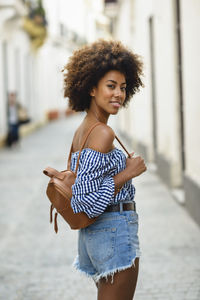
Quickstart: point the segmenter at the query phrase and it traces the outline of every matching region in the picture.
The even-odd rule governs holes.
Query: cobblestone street
[[[60,170],[66,169],[68,151],[70,146],[73,132],[80,122],[80,115],[53,122],[21,140],[20,148],[14,149],[0,149],[0,188],[1,198],[0,221],[0,300],[96,300],[96,288],[93,281],[76,271],[71,265],[77,252],[77,231],[70,230],[67,224],[58,215],[58,224],[59,230],[57,236],[49,222],[49,201],[45,194],[48,178],[42,174],[42,170],[48,165]],[[134,180],[137,192],[136,193],[137,211],[139,215],[139,233],[142,256],[140,260],[140,269],[138,283],[134,300],[200,300],[200,232],[199,228],[189,215],[186,210],[175,201],[165,186],[150,167],[147,172]]]

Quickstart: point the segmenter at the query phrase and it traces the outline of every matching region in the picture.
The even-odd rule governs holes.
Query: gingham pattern
[[[117,203],[120,201],[133,201],[135,194],[135,188],[132,184],[132,180],[126,182],[120,192],[115,197],[114,194],[115,187],[114,183],[113,176],[123,170],[126,166],[126,157],[123,151],[116,148],[107,153],[103,153],[87,148],[86,148],[81,151],[77,176],[75,183],[72,187],[72,197],[71,202],[72,208],[75,213],[83,211],[91,218],[100,215],[106,209],[107,205]],[[79,151],[72,153],[71,164],[71,170],[75,171]]]

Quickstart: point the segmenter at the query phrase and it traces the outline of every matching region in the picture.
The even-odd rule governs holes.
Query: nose
[[[120,88],[116,87],[115,92],[115,94],[114,94],[116,98],[122,97],[123,92],[122,91],[120,87],[118,87]]]

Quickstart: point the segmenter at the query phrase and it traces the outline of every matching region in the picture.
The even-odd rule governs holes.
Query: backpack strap
[[[92,130],[97,126],[104,123],[98,122],[96,122],[98,123],[93,124],[89,129],[85,135],[85,136],[81,145],[77,161],[76,165],[75,174],[77,173],[79,162],[80,156],[87,139]],[[70,165],[72,152],[73,146],[73,142],[72,142],[69,155],[68,158],[67,169],[70,170]]]
[[[104,123],[100,122],[98,122],[96,123],[90,127],[90,128],[87,132],[81,145],[81,146],[78,157],[76,165],[75,174],[77,174],[78,167],[79,163],[80,156],[87,139],[92,130],[97,126],[101,124],[101,125],[103,124],[104,126]],[[115,134],[115,137],[119,143],[128,155],[129,158],[131,158],[131,155],[130,154],[125,147],[118,137]],[[71,156],[72,154],[73,145],[71,144],[70,152],[68,158],[68,163],[67,168],[70,169]]]
[[[88,131],[87,134],[86,134],[81,146],[78,157],[75,171],[75,174],[77,174],[78,167],[79,163],[80,155],[81,155],[81,151],[82,151],[88,137],[93,129],[97,126],[103,124],[100,122],[95,123]]]
[[[72,169],[70,167],[71,158],[73,146],[73,141],[70,148],[70,150],[68,158],[67,166],[67,170],[68,170]]]
[[[128,155],[129,159],[130,158],[132,157],[128,151],[118,137],[115,135],[115,137],[119,143]]]

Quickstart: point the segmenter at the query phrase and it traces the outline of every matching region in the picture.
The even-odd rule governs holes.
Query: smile
[[[117,108],[119,108],[121,106],[121,102],[119,101],[110,101],[111,105]]]

